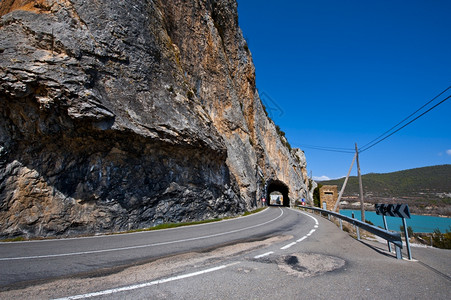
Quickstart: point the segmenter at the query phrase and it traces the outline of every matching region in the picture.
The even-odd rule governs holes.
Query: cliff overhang
[[[126,230],[153,226],[161,223],[197,220],[233,215],[258,206],[264,193],[266,179],[277,178],[288,186],[290,199],[300,198],[306,190],[302,158],[288,148],[286,141],[282,140],[274,124],[266,115],[255,86],[255,72],[250,51],[238,25],[237,5],[234,0],[186,2],[133,0],[127,2],[64,0],[19,1],[7,0],[0,2],[0,143],[0,218],[4,220],[0,226],[0,237],[25,236],[60,236]]]

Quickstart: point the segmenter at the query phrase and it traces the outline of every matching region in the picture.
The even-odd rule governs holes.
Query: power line
[[[410,118],[422,109],[428,105],[443,94],[448,90],[451,88],[451,86],[450,86],[443,91],[428,102],[422,106],[414,112],[395,125],[373,140],[362,146],[361,149],[365,149],[365,147],[366,147],[379,139],[389,132],[397,127],[404,122]]]
[[[360,148],[359,153],[361,153],[373,147],[386,139],[402,129],[424,115],[430,111],[450,98],[451,96],[449,96],[419,115],[402,126],[395,130],[394,129],[396,128],[416,114],[450,89],[451,89],[451,85],[444,90],[425,104],[419,108],[414,112],[376,138],[366,144]],[[355,153],[355,150],[351,148],[325,147],[327,146],[302,145],[300,145],[301,148],[305,148],[323,151],[343,153]],[[394,130],[393,132],[390,131]]]
[[[448,97],[444,99],[418,116],[393,132],[381,139],[367,147],[359,151],[359,153],[361,153],[373,147],[384,140],[391,136],[402,129],[416,120],[430,111],[450,98],[451,98],[451,96],[448,96]]]
[[[300,145],[301,148],[305,148],[312,149],[316,150],[333,152],[346,153],[355,153],[355,151],[351,148],[346,148],[328,147],[322,146],[304,145]]]

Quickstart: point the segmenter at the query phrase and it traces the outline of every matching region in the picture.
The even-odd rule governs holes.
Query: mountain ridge
[[[363,189],[365,202],[370,203],[397,203],[403,202],[407,203],[417,212],[424,213],[450,215],[451,209],[451,164],[444,164],[403,170],[387,173],[369,173],[362,176]],[[351,176],[348,181],[346,188],[343,194],[344,203],[340,203],[342,208],[349,208],[350,202],[358,200],[359,194],[358,176]],[[318,181],[318,183],[324,185],[337,185],[340,191],[345,178],[335,179],[336,180]]]

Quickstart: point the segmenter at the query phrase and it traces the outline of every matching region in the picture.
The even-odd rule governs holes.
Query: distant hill
[[[442,165],[418,168],[388,173],[373,173],[362,175],[363,188],[366,202],[372,203],[379,202],[404,202],[409,203],[409,206],[414,206],[419,210],[424,210],[427,208],[433,214],[451,214],[451,165],[447,165]],[[359,195],[359,188],[357,175],[349,178],[342,200],[352,200]],[[324,185],[337,185],[340,191],[345,178],[334,180],[317,182]],[[440,207],[439,211],[435,212]]]

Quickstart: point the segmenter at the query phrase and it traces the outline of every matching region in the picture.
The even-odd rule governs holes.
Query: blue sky
[[[315,178],[321,177],[336,178],[346,176],[354,154],[314,150],[306,146],[314,146],[353,149],[356,142],[360,147],[376,138],[419,108],[451,85],[451,0],[399,1],[395,0],[361,1],[329,0],[301,1],[262,1],[238,0],[239,24],[248,43],[256,69],[257,87],[263,101],[275,122],[285,133],[292,147],[299,147],[305,151],[309,170]],[[361,173],[382,173],[440,164],[451,164],[451,98],[392,136],[360,154]],[[430,107],[451,94],[449,89],[444,95],[432,103]],[[352,175],[357,174],[354,166]]]

